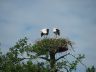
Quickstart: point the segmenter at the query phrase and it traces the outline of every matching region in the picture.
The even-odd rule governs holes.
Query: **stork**
[[[57,39],[57,36],[60,36],[60,30],[57,28],[53,28],[53,32],[56,36]]]
[[[49,29],[45,29],[47,28],[41,30],[41,38],[44,34],[45,39],[49,33]]]

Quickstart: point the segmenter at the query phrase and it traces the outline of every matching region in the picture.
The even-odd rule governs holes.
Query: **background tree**
[[[48,72],[47,69],[38,63],[37,64],[33,64],[32,59],[35,59],[37,57],[35,56],[30,54],[29,52],[30,50],[28,49],[32,49],[29,47],[32,47],[30,43],[29,45],[27,42],[27,38],[25,37],[24,39],[20,39],[16,44],[17,45],[15,45],[9,49],[9,53],[8,51],[4,56],[1,52],[0,55],[0,72]]]

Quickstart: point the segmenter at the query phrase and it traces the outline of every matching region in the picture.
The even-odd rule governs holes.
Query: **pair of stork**
[[[49,33],[49,29],[45,29],[47,28],[41,30],[41,38],[42,36],[47,37],[47,36]],[[60,30],[57,28],[53,28],[53,32],[56,36],[57,39],[57,36],[60,36]]]

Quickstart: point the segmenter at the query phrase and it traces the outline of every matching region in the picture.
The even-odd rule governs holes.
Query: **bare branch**
[[[38,57],[47,61],[49,61],[51,60],[46,57]]]
[[[69,53],[67,54],[62,56],[55,60],[57,61],[62,58],[63,58],[68,55],[71,53]]]
[[[31,58],[20,58],[19,57],[20,61],[27,59],[33,59]]]

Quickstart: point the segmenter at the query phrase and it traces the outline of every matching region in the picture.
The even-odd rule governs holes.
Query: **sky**
[[[40,39],[40,30],[43,28],[49,28],[50,30],[50,32],[49,37],[53,37],[52,29],[55,27],[59,28],[61,33],[61,37],[64,37],[69,39],[73,41],[74,43],[75,52],[78,53],[82,53],[86,55],[85,63],[91,65],[95,65],[96,67],[96,37],[95,39],[96,35],[96,0],[0,0],[0,36],[1,50],[5,53],[7,52],[9,48],[15,44],[18,40],[18,39],[23,38],[26,36],[32,42],[33,42],[37,39]]]

